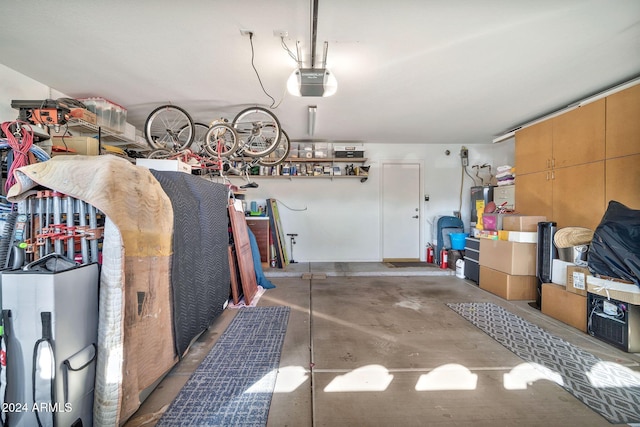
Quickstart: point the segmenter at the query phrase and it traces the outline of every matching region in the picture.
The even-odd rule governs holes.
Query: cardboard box
[[[480,266],[479,288],[486,290],[507,300],[535,300],[537,292],[537,277],[528,275],[524,276],[511,275],[482,266]]]
[[[88,155],[99,155],[99,143],[96,138],[86,137],[54,137],[52,143],[53,147],[52,150],[52,154],[57,155],[67,155],[71,154]],[[70,152],[57,152],[55,147],[59,147],[62,149],[74,150]]]
[[[592,275],[591,274],[588,268],[574,265],[567,267],[566,290],[569,292],[575,293],[579,295],[587,296],[587,277]]]
[[[499,239],[499,235],[497,231],[481,230],[476,229],[478,228],[474,228],[474,231],[473,236],[477,238],[489,239],[492,240],[497,240]]]
[[[96,113],[83,108],[72,108],[70,111],[70,116],[74,118],[82,120],[85,122],[96,125],[97,119]]]
[[[557,259],[552,259],[552,268],[551,281],[556,284],[566,286],[567,282],[567,268],[570,266],[574,266],[575,264]]]
[[[503,218],[502,226],[504,230],[511,231],[537,232],[537,226],[538,222],[543,222],[547,221],[546,216],[536,216],[514,215],[508,215]]]
[[[156,170],[161,171],[178,171],[187,173],[191,174],[192,166],[179,160],[152,159],[136,159],[136,164],[147,168]]]
[[[640,305],[640,287],[632,283],[627,283],[603,279],[592,276],[587,276],[587,292],[592,293],[636,305]]]
[[[542,313],[585,332],[587,331],[587,297],[567,291],[563,286],[550,283],[542,283],[542,294],[541,299],[542,305],[541,309]]]
[[[505,233],[508,233],[508,238],[506,239],[513,242],[528,243],[536,243],[537,245],[538,239],[538,232],[528,232],[512,231],[508,231],[504,230]]]
[[[523,243],[485,239],[480,239],[480,254],[479,261],[480,265],[508,274],[515,275],[532,276],[536,276],[536,263],[537,245],[530,243]]]

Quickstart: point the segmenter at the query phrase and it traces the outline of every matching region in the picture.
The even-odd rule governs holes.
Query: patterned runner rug
[[[239,310],[236,316],[163,415],[157,426],[265,426],[275,384],[280,357],[290,311],[290,307],[248,307]]]
[[[591,354],[557,337],[492,303],[449,303],[448,306],[522,359],[533,364],[550,380],[558,384],[595,411],[599,413],[611,423],[640,423],[640,373],[612,362],[606,362]]]

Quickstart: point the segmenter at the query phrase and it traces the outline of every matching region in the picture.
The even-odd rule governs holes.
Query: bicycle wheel
[[[285,161],[290,152],[290,141],[287,134],[284,130],[281,130],[281,135],[280,140],[275,150],[267,155],[262,157],[258,160],[258,164],[265,166],[274,166],[279,164]]]
[[[262,157],[272,152],[278,145],[281,135],[281,129],[280,124],[276,116],[267,109],[260,107],[251,107],[240,112],[234,119],[232,123],[240,138],[241,149],[243,153],[250,157]]]
[[[210,127],[205,135],[204,142],[204,148],[210,155],[214,156],[229,157],[235,152],[239,144],[239,138],[235,129],[229,124],[220,122],[214,124]]]
[[[147,155],[147,159],[168,159],[176,153],[172,151],[167,149],[161,148],[150,151]]]
[[[209,128],[206,124],[200,123],[194,123],[195,132],[194,139],[189,148],[194,153],[201,155],[206,155],[205,148],[205,137],[207,132]],[[185,126],[181,131],[182,132],[187,130],[189,126]]]
[[[187,111],[179,107],[171,105],[164,105],[153,110],[147,118],[145,123],[144,130],[145,139],[151,148],[163,148],[176,151],[187,148],[192,144],[196,133],[194,123]]]

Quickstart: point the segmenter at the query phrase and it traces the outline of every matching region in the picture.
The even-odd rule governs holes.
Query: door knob
[[[417,215],[413,216],[411,217],[417,219],[420,217]]]

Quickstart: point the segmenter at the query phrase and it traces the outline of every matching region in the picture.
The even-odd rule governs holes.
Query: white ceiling
[[[218,117],[231,118],[244,107],[252,105],[270,106],[273,102],[263,92],[251,64],[250,40],[239,32],[244,28],[254,31],[255,64],[265,88],[278,105],[274,111],[292,140],[307,138],[307,105],[318,105],[315,139],[395,143],[442,143],[463,144],[488,143],[507,130],[640,75],[640,0],[392,0],[318,0],[317,58],[321,59],[323,41],[329,41],[327,64],[338,80],[338,93],[330,98],[294,97],[285,93],[286,80],[296,65],[273,34],[274,30],[287,30],[286,43],[293,51],[298,40],[308,67],[310,54],[311,0],[110,0],[0,0],[0,63],[72,97],[102,96],[128,108],[130,122],[141,128],[146,117],[156,105],[169,102],[186,108],[197,121],[208,123]]]

